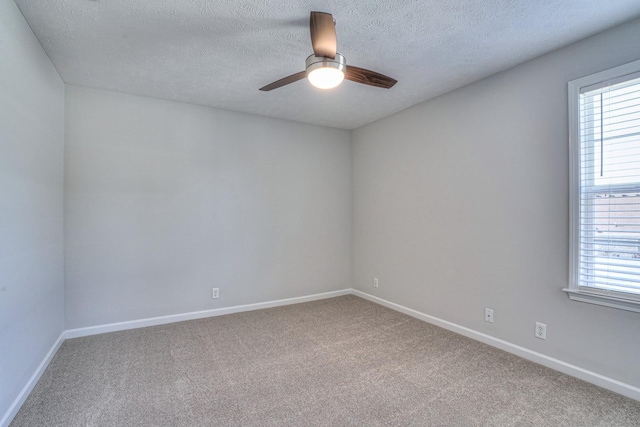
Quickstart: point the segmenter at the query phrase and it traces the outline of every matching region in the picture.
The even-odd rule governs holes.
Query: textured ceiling
[[[185,102],[352,130],[360,126],[640,15],[640,0],[345,0],[319,1],[260,0],[15,0],[66,83]],[[304,69],[304,60],[311,52],[307,17],[312,9],[332,13],[337,21],[338,51],[347,57],[347,63],[381,72],[400,81],[393,89],[385,90],[347,82],[330,92],[315,89],[305,80],[271,92],[257,91],[266,84]]]

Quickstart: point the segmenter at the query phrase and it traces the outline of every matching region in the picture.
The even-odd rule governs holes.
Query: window
[[[571,190],[571,274],[568,292],[571,299],[640,312],[640,60],[620,67],[569,82]]]

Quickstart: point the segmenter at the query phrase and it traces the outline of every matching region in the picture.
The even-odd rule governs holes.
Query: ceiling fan
[[[320,12],[310,12],[310,26],[311,40],[314,53],[306,59],[306,70],[286,77],[260,88],[260,91],[270,91],[308,77],[311,84],[321,89],[330,89],[339,85],[344,79],[376,87],[388,89],[394,86],[397,82],[396,80],[376,72],[346,64],[346,58],[337,52],[337,42],[335,28],[335,22],[331,14]]]

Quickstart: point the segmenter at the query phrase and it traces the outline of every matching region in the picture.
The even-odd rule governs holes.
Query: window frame
[[[581,90],[599,85],[610,84],[631,79],[632,75],[640,72],[640,60],[613,68],[568,82],[569,145],[570,199],[570,241],[569,286],[563,289],[568,295],[572,301],[576,301],[600,305],[640,313],[640,295],[630,294],[631,298],[625,298],[624,293],[612,291],[602,288],[591,288],[587,290],[579,286],[580,268],[580,232],[581,226],[580,207],[581,199],[580,188],[581,174],[580,165],[581,161],[580,120],[580,98]]]

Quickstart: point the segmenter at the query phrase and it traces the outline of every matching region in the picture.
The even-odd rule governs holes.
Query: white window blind
[[[640,72],[615,78],[579,89],[579,244],[577,274],[577,286],[580,291],[640,301]]]

